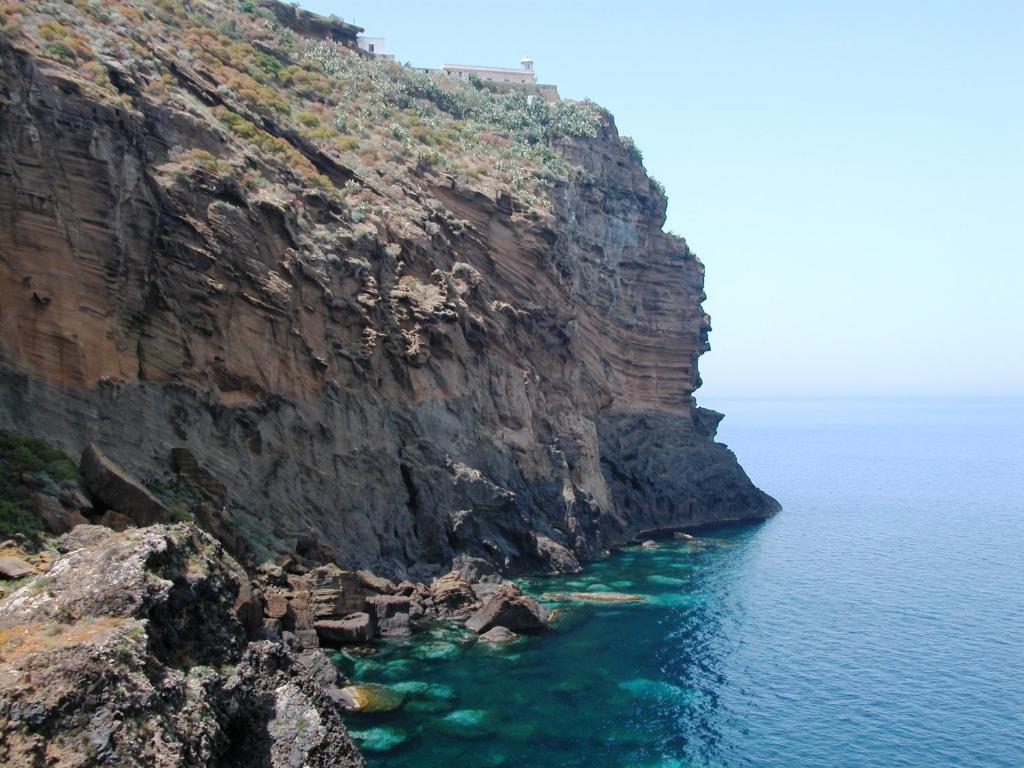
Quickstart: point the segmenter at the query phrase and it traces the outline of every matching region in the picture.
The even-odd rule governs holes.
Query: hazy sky
[[[614,112],[621,132],[636,137],[650,172],[664,183],[670,198],[668,227],[683,235],[707,266],[707,309],[713,317],[712,350],[701,360],[705,397],[771,394],[1024,394],[1024,2],[912,0],[780,1],[562,2],[523,0],[514,3],[303,0],[302,6],[353,21],[387,40],[387,51],[418,66],[460,63],[514,66],[528,52],[542,81],[556,83],[564,97],[593,99]]]

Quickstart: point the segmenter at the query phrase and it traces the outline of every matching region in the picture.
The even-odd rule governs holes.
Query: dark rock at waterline
[[[475,593],[472,586],[463,574],[458,571],[453,571],[431,582],[430,591],[434,609],[438,618],[461,618],[466,616],[481,606]]]
[[[347,684],[347,679],[340,673],[338,669],[323,650],[319,648],[302,650],[294,655],[296,659],[310,676],[313,680],[329,689],[339,687]]]
[[[410,635],[410,613],[412,601],[410,597],[398,595],[383,594],[366,598],[367,611],[374,614],[377,633],[382,636],[398,637]]]
[[[549,611],[532,598],[522,593],[519,587],[510,582],[503,585],[485,605],[467,620],[466,627],[480,635],[497,626],[502,626],[514,631],[525,632],[535,632],[543,629],[549,616]]]
[[[535,539],[536,547],[541,560],[549,564],[552,572],[566,574],[573,574],[581,572],[582,568],[574,554],[568,549],[547,536],[536,534]]]
[[[327,619],[315,621],[314,627],[317,635],[322,642],[333,644],[358,643],[370,642],[375,636],[375,623],[374,618],[371,614],[364,612],[358,612],[340,619]]]

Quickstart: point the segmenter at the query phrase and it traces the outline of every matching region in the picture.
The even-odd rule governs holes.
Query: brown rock
[[[35,512],[40,518],[48,532],[55,534],[63,534],[71,530],[78,525],[86,524],[89,522],[78,509],[65,507],[57,497],[35,492],[32,498],[32,505]]]
[[[320,620],[315,623],[315,629],[321,641],[329,643],[362,643],[371,641],[374,636],[374,619],[369,613],[355,613],[341,619],[327,620]]]
[[[460,618],[466,616],[480,605],[471,585],[460,571],[453,571],[433,581],[430,590],[437,615],[442,618]]]
[[[0,578],[14,580],[36,573],[35,568],[21,559],[9,556],[0,556]]]
[[[376,593],[389,595],[394,594],[397,590],[396,584],[390,580],[376,575],[369,571],[363,570],[356,571],[359,582],[365,589]]]
[[[106,508],[118,510],[140,526],[145,526],[170,520],[170,514],[164,505],[138,482],[132,478],[104,454],[95,445],[90,444],[81,455],[81,472],[89,493]]]
[[[281,619],[286,616],[288,609],[288,599],[286,595],[277,590],[269,591],[265,594],[264,613],[266,617],[273,619]]]
[[[503,585],[487,604],[471,616],[466,623],[467,628],[479,634],[484,633],[496,626],[502,626],[515,631],[526,632],[535,632],[543,629],[550,613],[533,598],[523,594],[519,587],[510,582]]]
[[[92,519],[91,522],[108,528],[115,531],[120,532],[137,527],[136,522],[131,518],[115,510],[108,510],[101,515]]]
[[[238,566],[235,575],[239,583],[238,594],[234,602],[234,609],[239,620],[245,629],[248,639],[255,639],[263,626],[264,612],[262,600],[260,596],[253,587],[244,569]]]

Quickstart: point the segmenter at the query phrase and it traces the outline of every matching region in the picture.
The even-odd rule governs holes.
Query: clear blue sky
[[[1024,394],[1024,2],[913,0],[780,1],[564,2],[524,0],[514,3],[303,0],[302,6],[343,17],[386,39],[389,53],[420,66],[460,63],[514,66],[528,52],[542,81],[556,83],[564,97],[593,99],[614,112],[621,132],[636,137],[650,172],[664,183],[670,198],[668,227],[684,236],[707,266],[707,309],[713,317],[712,351],[701,359],[705,398],[742,395],[929,395]]]

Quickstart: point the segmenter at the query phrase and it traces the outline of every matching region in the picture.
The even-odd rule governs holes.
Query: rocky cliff
[[[75,455],[92,442],[204,525],[260,559],[297,547],[311,557],[398,575],[439,573],[459,554],[485,558],[508,570],[562,567],[647,530],[768,516],[778,505],[751,484],[730,450],[713,440],[719,415],[696,407],[697,359],[707,348],[708,318],[701,308],[704,269],[682,239],[663,232],[666,199],[606,112],[589,103],[541,103],[468,85],[447,84],[289,28],[262,6],[218,0],[66,3],[3,3],[0,88],[0,429],[47,438]]]

